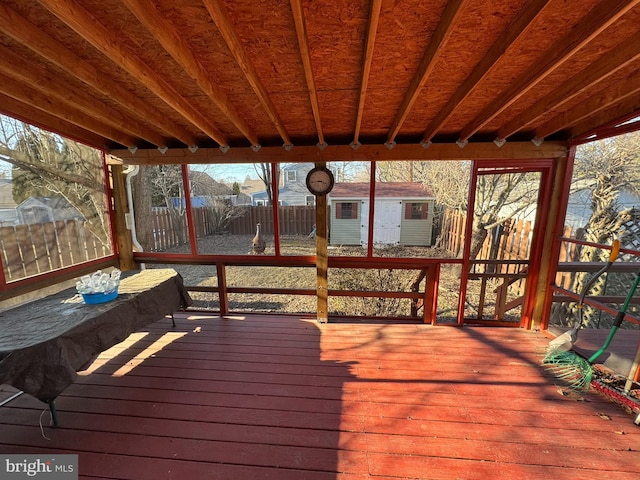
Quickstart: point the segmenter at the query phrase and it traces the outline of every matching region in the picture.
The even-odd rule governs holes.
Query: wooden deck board
[[[293,317],[255,316],[244,318],[190,317],[179,314],[175,330],[163,319],[106,353],[57,399],[61,428],[44,427],[45,439],[38,423],[46,405],[24,394],[0,409],[0,453],[79,453],[81,478],[141,479],[174,478],[356,480],[487,478],[523,479],[628,478],[640,475],[640,429],[633,424],[633,416],[591,392],[581,399],[567,398],[538,365],[548,339],[542,334],[515,329],[430,327],[425,325],[345,324],[316,325],[313,321]]]

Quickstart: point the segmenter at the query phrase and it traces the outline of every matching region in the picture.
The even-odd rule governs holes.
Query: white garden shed
[[[434,213],[434,197],[431,191],[418,182],[383,182],[375,184],[373,227],[373,243],[383,245],[430,246],[431,242]],[[370,203],[370,191],[368,182],[360,183],[337,183],[328,197],[330,211],[329,234],[329,244],[334,245],[367,245]]]

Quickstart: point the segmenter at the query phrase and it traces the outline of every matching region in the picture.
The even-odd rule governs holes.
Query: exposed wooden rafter
[[[640,77],[635,77],[623,84],[619,84],[616,88],[608,89],[598,96],[591,98],[560,114],[551,120],[540,126],[535,129],[535,134],[538,139],[542,139],[562,129],[572,126],[578,125],[597,112],[604,111],[611,107],[623,105],[628,101],[636,103],[637,96],[640,92]]]
[[[222,90],[215,82],[196,56],[186,41],[169,21],[165,19],[151,0],[121,0],[144,26],[159,42],[163,47],[181,66],[190,77],[194,79],[199,87],[232,122],[253,145],[259,145],[258,136],[252,127],[241,117]]]
[[[461,84],[449,100],[430,122],[423,134],[423,142],[430,142],[442,126],[455,110],[468,96],[479,83],[483,80],[498,61],[506,52],[511,45],[525,32],[532,22],[548,4],[550,0],[534,0],[521,10],[517,18],[513,21],[485,55],[472,72]]]
[[[640,0],[593,0],[578,3],[559,0],[441,0],[437,3],[414,0],[347,2],[343,0],[307,1],[198,0],[176,3],[169,0],[6,0],[0,3],[0,44],[14,55],[0,55],[1,71],[51,98],[60,109],[70,108],[93,119],[90,126],[76,125],[89,143],[121,148],[112,134],[144,150],[187,147],[233,149],[244,148],[343,145],[358,148],[363,144],[383,145],[457,143],[460,147],[472,143],[528,140],[536,132],[552,132],[553,139],[569,141],[571,133],[601,121],[609,125],[617,111],[626,114],[640,94],[632,87],[630,93],[614,97],[611,92],[622,92],[620,84],[632,84],[640,66]],[[48,111],[47,104],[31,110],[24,95],[11,108],[22,106],[24,112],[47,111],[46,122],[34,117],[30,123],[43,124],[51,131],[61,131],[60,112]],[[109,137],[95,131],[112,132]]]
[[[226,9],[220,0],[203,0],[204,4],[226,42],[227,45],[244,74],[247,80],[253,89],[266,112],[278,131],[285,145],[291,145],[292,141],[265,86],[258,75],[252,62],[248,56],[233,25]]]
[[[373,57],[373,53],[375,45],[375,41],[379,20],[382,0],[372,0],[370,8],[366,42],[363,62],[361,83],[353,139],[353,145],[356,146],[359,144],[359,138],[367,92],[369,79]]]
[[[302,4],[302,0],[290,0],[291,9],[293,14],[300,53],[304,71],[315,124],[318,137],[318,142],[321,146],[326,144],[323,131],[319,105],[318,100],[310,54],[307,38],[306,25]]]
[[[50,112],[57,117],[61,119],[74,124],[99,135],[103,136],[129,148],[136,147],[136,138],[119,129],[105,124],[77,109],[73,108],[62,102],[58,99],[34,89],[24,83],[23,81],[12,78],[0,73],[0,92],[21,102],[29,105],[35,108]]]
[[[498,134],[498,139],[505,139],[514,133],[524,128],[545,114],[552,109],[560,107],[587,89],[595,87],[598,83],[640,58],[640,33],[633,36],[630,41],[624,43],[586,68],[566,83],[558,88],[502,127]],[[564,125],[553,131],[557,131],[567,125]]]
[[[575,145],[631,132],[640,131],[640,116],[637,111],[640,106],[631,104],[634,107],[631,114],[624,115],[613,122],[599,124],[597,128],[591,129],[583,125],[579,126],[584,128],[578,134],[574,132],[580,131],[578,127],[572,129],[574,133],[571,143]],[[619,112],[613,112],[618,114]]]
[[[92,14],[74,0],[39,0],[39,2],[96,48],[106,55],[115,63],[125,70],[135,79],[143,85],[147,87],[181,115],[208,135],[222,146],[227,146],[227,140],[224,134],[206,118],[192,105],[175,91],[170,85],[155,72],[130,48],[96,19]]]
[[[9,77],[22,82],[45,95],[57,99],[61,105],[69,106],[60,112],[64,115],[68,108],[76,109],[98,121],[136,137],[142,138],[159,147],[167,144],[166,139],[153,130],[142,125],[136,120],[125,115],[120,111],[110,107],[93,96],[81,90],[70,89],[68,84],[61,81],[43,67],[34,66],[18,69],[7,67],[12,63],[17,66],[20,62],[20,58],[5,47],[0,46],[0,55],[9,60],[8,64],[0,62],[0,71]]]
[[[100,74],[92,65],[75,54],[10,8],[0,4],[0,29],[16,41],[27,46],[31,50],[69,73],[96,90],[107,96],[128,110],[132,114],[143,117],[170,135],[181,141],[186,145],[195,145],[196,141],[194,137],[183,128],[175,124],[139,98],[104,75]]]
[[[640,101],[636,98],[632,97],[626,101],[601,111],[598,115],[591,116],[584,121],[570,128],[571,137],[583,137],[588,133],[600,131],[602,125],[606,124],[611,118],[640,117]],[[633,130],[628,130],[622,132],[618,129],[608,129],[611,134],[617,132],[625,133]],[[606,135],[597,135],[598,138],[606,138]],[[640,127],[640,123],[636,122],[635,125]]]
[[[34,125],[49,131],[49,125],[57,125],[56,133],[73,140],[79,141],[92,147],[105,150],[106,146],[103,141],[103,137],[87,130],[72,123],[54,116],[45,111],[0,93],[0,113]],[[37,118],[39,121],[32,120]]]
[[[439,23],[430,39],[427,49],[410,84],[401,104],[391,124],[387,138],[387,143],[392,143],[399,132],[401,127],[418,97],[423,87],[435,65],[439,54],[449,38],[457,21],[461,18],[462,11],[467,0],[450,0],[445,7]]]
[[[640,0],[603,0],[586,15],[567,35],[560,39],[528,69],[515,80],[511,84],[510,88],[501,94],[498,100],[489,103],[468,125],[463,128],[459,135],[460,141],[466,141],[475,133],[486,124],[506,109],[580,50],[640,2]]]

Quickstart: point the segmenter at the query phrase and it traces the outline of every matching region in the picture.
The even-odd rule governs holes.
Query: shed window
[[[337,202],[336,205],[336,219],[357,219],[358,211],[358,207],[357,209],[358,204],[353,202]]]
[[[428,204],[423,202],[415,203],[405,203],[405,219],[426,219],[428,212]]]

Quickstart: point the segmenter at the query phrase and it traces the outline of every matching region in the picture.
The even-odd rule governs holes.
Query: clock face
[[[309,191],[315,195],[325,195],[330,192],[334,184],[334,177],[330,170],[322,167],[316,167],[308,173],[306,181]]]

